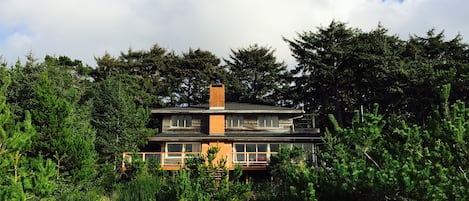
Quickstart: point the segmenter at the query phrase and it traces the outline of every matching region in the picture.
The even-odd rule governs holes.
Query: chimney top
[[[209,109],[224,109],[225,103],[225,94],[224,85],[222,84],[211,84],[210,87],[210,92]]]

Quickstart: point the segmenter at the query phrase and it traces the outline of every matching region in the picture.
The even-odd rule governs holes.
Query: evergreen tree
[[[190,49],[189,52],[183,54],[179,65],[175,73],[180,80],[180,85],[176,90],[180,97],[179,103],[186,103],[190,105],[206,103],[208,99],[209,89],[209,85],[219,83],[224,81],[224,69],[219,67],[220,59],[210,52],[199,49],[194,50]]]
[[[291,76],[287,70],[286,65],[282,62],[278,62],[274,55],[275,51],[270,48],[260,46],[256,45],[252,45],[247,48],[241,48],[237,50],[231,50],[230,60],[225,59],[227,69],[231,78],[227,84],[228,100],[238,102],[245,102],[269,104],[284,104],[286,93],[289,89],[289,81]]]
[[[24,122],[15,122],[15,118],[10,109],[9,105],[5,96],[7,87],[9,84],[9,76],[2,75],[3,82],[0,86],[0,200],[19,200],[23,201],[29,199],[46,199],[50,197],[56,186],[55,179],[56,170],[55,165],[50,159],[44,160],[42,156],[32,157],[28,156],[28,152],[30,151],[33,144],[32,139],[37,135],[31,123],[31,115],[26,111]]]
[[[449,83],[453,86],[450,101],[462,100],[467,103],[469,90],[467,83],[468,83],[469,67],[468,63],[469,59],[468,49],[468,45],[462,42],[462,36],[458,35],[454,38],[447,41],[443,32],[437,33],[433,29],[428,31],[426,36],[412,36],[407,42],[402,59],[408,67],[409,80],[407,85],[404,89],[407,108],[412,115],[412,122],[421,123],[425,121],[427,116],[431,114],[432,110],[439,105],[440,100],[438,96],[438,87],[443,85]]]
[[[93,91],[92,107],[92,124],[97,131],[96,140],[96,149],[99,153],[100,163],[113,163],[116,167],[121,159],[121,153],[128,151],[136,151],[138,147],[145,144],[149,135],[153,133],[152,129],[147,129],[146,126],[149,120],[149,111],[141,106],[137,106],[128,88],[121,82],[119,77],[108,77],[107,79],[97,83]]]
[[[353,47],[357,44],[355,39],[359,31],[348,27],[343,23],[334,21],[327,27],[320,27],[317,32],[306,32],[298,34],[297,39],[292,40],[284,39],[289,45],[293,55],[298,63],[297,67],[291,71],[295,77],[292,97],[296,104],[304,105],[304,109],[308,112],[313,112],[318,111],[318,115],[323,117],[328,114],[334,113],[340,125],[350,122],[353,106],[356,101],[356,92],[352,83],[354,78],[353,71],[354,65],[351,60],[354,54]],[[326,123],[326,119],[320,119],[322,124]]]
[[[441,115],[437,111],[434,117],[427,120],[428,128],[423,128],[418,125],[404,122],[393,130],[385,129],[386,123],[382,115],[378,114],[377,106],[372,113],[368,113],[362,116],[357,111],[353,127],[340,127],[332,117],[335,127],[334,132],[326,132],[324,148],[321,152],[319,172],[319,192],[321,199],[360,200],[467,200],[469,195],[468,180],[465,172],[469,171],[467,156],[469,148],[466,142],[468,138],[467,120],[469,111],[462,102],[458,102],[448,109],[448,115]]]
[[[173,53],[175,52],[168,52],[163,48],[155,44],[149,51],[137,51],[130,49],[126,52],[122,52],[118,58],[114,58],[107,53],[101,58],[96,58],[98,66],[91,74],[94,80],[98,82],[105,80],[109,77],[127,75],[133,79],[134,85],[138,85],[146,94],[150,94],[153,96],[147,96],[140,94],[139,99],[141,105],[156,107],[167,104],[174,105],[176,101],[175,92],[180,84],[180,79],[176,75],[176,70],[181,59]],[[164,102],[160,100],[165,100]]]
[[[82,118],[86,116],[74,111],[73,106],[63,98],[58,97],[52,86],[47,74],[43,74],[42,79],[39,84],[35,89],[35,97],[33,100],[34,109],[32,111],[32,121],[38,133],[37,138],[33,138],[34,144],[31,154],[42,154],[44,157],[54,159],[57,163],[58,168],[57,178],[63,178],[67,182],[72,182],[79,186],[91,180],[94,176],[94,164],[96,158],[94,148],[94,131],[89,124],[89,118]]]

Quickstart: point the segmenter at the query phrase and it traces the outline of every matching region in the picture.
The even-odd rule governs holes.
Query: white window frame
[[[279,128],[280,126],[279,119],[277,115],[259,115],[257,119],[258,123],[258,128]],[[274,125],[277,124],[276,126]],[[271,122],[268,122],[269,121]],[[268,126],[269,125],[271,126]]]
[[[270,158],[271,155],[270,147],[271,144],[278,144],[280,148],[281,144],[280,143],[234,143],[233,146],[233,153],[234,153],[233,157],[233,161],[236,163],[267,163]],[[250,145],[252,144],[256,145],[256,150],[253,152],[248,152],[247,150],[247,146],[248,144]],[[264,152],[259,152],[259,144],[265,144],[266,146],[266,151]],[[251,154],[255,153],[256,159],[255,161],[250,161],[247,153]],[[236,150],[236,145],[243,145],[244,151],[239,152],[241,151]],[[259,161],[259,154],[264,155],[265,159],[266,160]],[[244,155],[244,160],[238,160],[238,154],[240,154]]]
[[[192,151],[189,152],[191,153],[196,152],[200,152],[201,148],[201,143],[191,142],[172,142],[170,143],[166,143],[165,148],[165,157],[168,158],[182,158],[182,156],[186,151],[187,153],[186,147],[187,145],[191,145],[192,147]],[[179,152],[182,153],[178,156],[170,156],[175,154],[170,154],[169,150],[168,145],[182,145],[182,150]]]
[[[244,119],[242,115],[227,115],[226,118],[226,128],[243,128],[244,126]]]
[[[192,117],[189,115],[172,115],[171,118],[170,127],[173,128],[191,128],[192,126]]]

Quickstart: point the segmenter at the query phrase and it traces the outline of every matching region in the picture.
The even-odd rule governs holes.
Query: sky
[[[334,20],[347,23],[349,27],[370,31],[380,24],[389,29],[389,33],[405,39],[414,34],[424,36],[428,30],[435,28],[438,32],[443,30],[448,40],[459,33],[464,37],[463,41],[469,44],[469,1],[465,0],[0,0],[0,49],[1,61],[7,62],[9,66],[14,64],[18,59],[24,62],[25,56],[30,53],[41,62],[45,55],[64,56],[80,60],[93,67],[97,66],[94,58],[103,56],[106,52],[116,57],[130,48],[134,50],[148,50],[155,44],[179,54],[198,48],[209,51],[221,58],[229,58],[230,51],[256,44],[274,49],[278,61],[284,61],[290,68],[296,64],[287,44],[281,38],[293,39],[300,33],[307,31],[316,31],[318,27],[326,27]]]

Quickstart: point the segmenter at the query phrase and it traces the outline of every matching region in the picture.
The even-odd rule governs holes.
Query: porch
[[[125,164],[131,162],[136,157],[143,161],[147,161],[150,163],[154,163],[159,165],[162,170],[177,170],[182,167],[186,167],[187,162],[189,158],[197,157],[201,156],[202,152],[139,152],[135,153],[131,152],[123,152],[123,160],[122,167],[125,168]],[[217,158],[220,157],[226,159],[226,168],[229,170],[233,170],[236,165],[240,165],[244,170],[266,170],[270,160],[270,157],[275,155],[279,152],[233,152],[229,153],[219,153]]]

